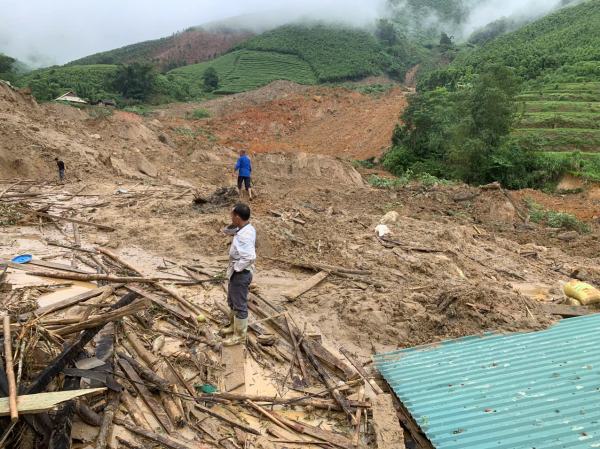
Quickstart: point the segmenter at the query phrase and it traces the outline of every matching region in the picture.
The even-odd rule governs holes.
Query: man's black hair
[[[250,218],[250,208],[245,204],[236,204],[233,209],[233,213],[239,217],[244,221],[248,221]]]
[[[55,161],[58,161],[60,159],[57,157],[56,156]]]

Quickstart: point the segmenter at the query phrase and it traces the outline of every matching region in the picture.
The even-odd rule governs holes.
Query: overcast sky
[[[374,18],[382,0],[180,0],[101,0],[97,1],[81,0],[0,0],[2,23],[0,27],[0,52],[27,62],[33,62],[37,59],[50,63],[62,64],[81,57],[145,40],[168,36],[176,31],[220,19],[253,12],[283,8],[290,10],[305,10],[316,7],[335,13],[362,21]],[[342,2],[346,7],[337,8]]]
[[[0,0],[1,21],[0,28],[0,52],[39,67],[66,63],[74,59],[146,40],[169,36],[175,31],[221,19],[251,13],[258,13],[261,18],[265,16],[264,11],[279,11],[282,23],[318,10],[318,18],[363,25],[385,15],[387,0],[140,0]],[[465,38],[476,28],[502,16],[515,13],[538,14],[547,12],[561,0],[462,0],[467,4],[476,4],[468,8],[471,13],[471,17],[456,36]]]

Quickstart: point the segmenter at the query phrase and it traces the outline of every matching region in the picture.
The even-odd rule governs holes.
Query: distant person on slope
[[[56,163],[57,163],[59,174],[59,181],[62,182],[63,182],[65,174],[65,165],[63,161],[58,158],[55,158]]]
[[[250,202],[252,199],[251,178],[250,178],[252,169],[250,159],[246,155],[246,150],[240,150],[240,157],[238,158],[236,166],[234,170],[234,177],[239,169],[237,176],[237,186],[240,193],[240,197],[243,201],[244,196],[243,191],[242,184],[244,184],[247,191],[248,191]]]

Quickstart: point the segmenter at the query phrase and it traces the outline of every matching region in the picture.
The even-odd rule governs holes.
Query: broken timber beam
[[[96,227],[96,228],[108,231],[115,231],[115,228],[90,222],[68,218],[56,215],[47,214],[42,212],[40,212],[18,207],[20,208],[16,208],[16,211],[22,213],[34,214],[34,215],[52,219],[65,221],[82,225]]]
[[[342,267],[333,266],[319,263],[314,263],[292,262],[282,259],[272,258],[268,258],[271,260],[284,263],[296,267],[310,270],[315,271],[323,270],[331,272],[336,272],[349,274],[362,275],[369,275],[372,273],[367,270],[357,270],[349,269]]]

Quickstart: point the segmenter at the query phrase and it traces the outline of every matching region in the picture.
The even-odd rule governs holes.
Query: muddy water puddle
[[[550,291],[552,287],[546,285],[534,283],[513,283],[512,285],[513,289],[519,292],[524,296],[530,298],[538,300],[547,300],[550,295]]]

